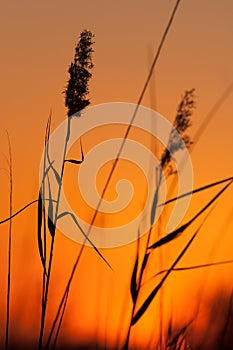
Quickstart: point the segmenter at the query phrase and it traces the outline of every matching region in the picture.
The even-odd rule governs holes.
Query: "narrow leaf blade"
[[[40,258],[43,266],[45,269],[45,260],[44,256],[43,247],[42,234],[41,236],[42,230],[43,212],[43,205],[41,193],[39,192],[38,202],[37,209],[37,232],[38,246]]]
[[[189,227],[195,220],[213,204],[228,187],[232,184],[233,180],[232,180],[228,182],[228,184],[223,187],[207,204],[190,220],[179,228],[169,234],[156,242],[149,247],[149,249],[154,249],[159,247],[170,242],[176,238],[181,234],[183,233],[185,229]]]
[[[188,242],[182,250],[171,266],[168,270],[165,275],[154,289],[149,295],[136,313],[132,319],[131,324],[132,325],[134,325],[143,315],[146,311],[153,300],[170,274],[181,259],[184,255],[198,234],[207,219],[212,211],[213,211],[213,207],[210,211],[202,221],[198,228],[197,229]]]
[[[48,178],[49,197],[48,214],[48,227],[51,237],[54,237],[56,228],[53,221],[53,203],[51,189],[50,182]]]
[[[138,293],[137,286],[137,278],[138,262],[138,255],[137,255],[131,279],[131,283],[130,287],[131,295],[133,303],[135,303],[137,298]]]
[[[84,161],[82,160],[79,161],[79,160],[72,159],[68,159],[64,161],[67,162],[74,164],[80,164]]]
[[[98,249],[90,239],[86,233],[85,233],[80,225],[77,220],[74,214],[70,212],[63,212],[56,218],[59,219],[60,219],[65,216],[70,215],[72,219],[75,223],[77,227],[78,227],[80,231],[83,235],[85,239],[86,240],[87,240],[97,253],[106,264],[112,269],[111,265],[108,262],[100,252]]]

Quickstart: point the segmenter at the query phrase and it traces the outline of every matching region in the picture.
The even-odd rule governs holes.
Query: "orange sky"
[[[5,172],[7,151],[6,129],[9,133],[12,146],[14,178],[14,209],[16,210],[37,197],[40,158],[42,153],[45,127],[50,108],[53,113],[53,129],[65,118],[64,98],[62,94],[67,78],[67,68],[73,57],[75,44],[81,31],[86,27],[95,34],[94,68],[90,91],[92,105],[115,101],[136,103],[146,78],[149,66],[171,12],[174,2],[157,0],[100,1],[58,0],[51,2],[12,1],[0,3],[0,35],[1,39],[0,80],[1,111],[0,146],[0,167],[1,185],[0,220],[8,215],[8,180]],[[187,0],[182,2],[164,47],[150,85],[143,101],[143,105],[155,107],[164,116],[172,121],[181,95],[185,89],[195,88],[197,103],[190,134],[194,135],[203,120],[232,80],[233,44],[233,28],[232,24],[233,4],[231,0],[216,1]],[[116,340],[126,289],[128,294],[128,278],[132,267],[135,245],[104,251],[114,269],[114,275],[109,271],[90,248],[86,249],[76,277],[77,293],[73,291],[64,323],[63,336],[69,335],[74,342],[80,334],[104,338],[107,333],[108,342]],[[14,221],[13,254],[12,333],[15,325],[22,319],[20,332],[23,340],[25,334],[35,334],[38,316],[30,320],[29,313],[34,313],[40,296],[40,278],[41,268],[37,250],[35,208],[31,208]],[[207,128],[192,153],[195,188],[233,175],[232,151],[233,147],[233,120],[232,110],[233,94],[230,95]],[[197,241],[196,246],[184,262],[190,263],[196,255],[199,264],[207,257],[214,241],[231,209],[232,188],[225,195],[205,230],[212,233],[212,242],[208,238]],[[54,284],[51,299],[60,295],[76,254],[78,246],[59,234],[57,242],[57,260],[54,266]],[[7,225],[0,226],[0,273],[4,282],[0,290],[1,313],[0,322],[4,321],[4,298],[6,291],[6,249]],[[169,283],[168,294],[176,293],[177,300],[181,301],[189,277],[184,281],[179,276]],[[218,258],[231,259],[231,249],[230,230],[228,226],[224,243],[219,249]],[[217,192],[209,191],[207,196],[200,195],[192,204],[194,208],[208,200]],[[72,315],[72,304],[81,312],[80,318]],[[147,334],[148,329],[146,320],[141,329]],[[186,240],[182,240],[175,244],[178,250]],[[23,317],[21,304],[27,298]],[[57,305],[54,301],[49,312],[53,312]],[[109,294],[111,285],[115,286],[110,299]],[[0,345],[3,340],[3,331],[0,331]],[[177,319],[182,312],[178,309]],[[173,260],[168,256],[168,263]],[[89,305],[83,308],[84,302]]]

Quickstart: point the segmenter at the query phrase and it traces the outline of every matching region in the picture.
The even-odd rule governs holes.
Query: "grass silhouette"
[[[112,266],[101,252],[91,241],[89,237],[101,207],[102,201],[111,181],[129,134],[159,58],[179,5],[181,1],[177,0],[173,9],[148,74],[129,125],[125,132],[122,143],[103,188],[100,200],[95,209],[91,222],[89,231],[84,232],[73,214],[69,212],[60,212],[59,206],[65,168],[67,163],[78,165],[85,161],[82,145],[80,140],[82,159],[78,160],[66,158],[72,122],[72,116],[67,117],[67,130],[63,152],[61,174],[57,172],[50,158],[49,149],[49,144],[51,124],[51,112],[47,123],[44,142],[45,147],[43,177],[38,199],[32,201],[13,214],[13,185],[12,154],[10,142],[8,135],[9,153],[9,166],[10,194],[9,217],[0,221],[0,225],[9,222],[8,258],[6,316],[5,349],[20,349],[21,345],[9,338],[10,318],[14,316],[10,312],[12,243],[12,229],[13,219],[35,204],[37,205],[37,240],[39,253],[42,265],[42,280],[41,315],[38,345],[38,349],[91,349],[96,347],[96,343],[91,340],[84,343],[80,342],[77,346],[69,343],[59,342],[59,337],[66,311],[71,285],[85,248],[85,242],[88,240],[94,250],[107,268]],[[138,230],[138,237],[136,249],[136,255],[129,282],[130,298],[127,302],[130,306],[131,313],[127,330],[123,341],[119,340],[113,348],[130,349],[141,348],[130,341],[132,329],[136,324],[140,328],[140,322],[148,311],[171,275],[187,271],[204,270],[233,263],[232,259],[182,266],[178,265],[189,250],[196,238],[202,235],[209,217],[216,209],[216,204],[220,204],[223,193],[229,189],[233,181],[233,176],[209,183],[179,196],[171,196],[162,203],[158,202],[160,186],[162,179],[162,173],[157,170],[157,185],[150,212],[151,228],[147,234],[146,241],[143,247],[140,236],[140,226]],[[70,216],[82,233],[84,242],[81,246],[70,274],[51,325],[46,330],[46,316],[48,311],[49,293],[51,286],[52,266],[55,255],[55,240],[58,220],[60,220],[65,216]],[[175,230],[164,236],[162,225],[152,229],[158,207],[162,206],[166,208],[173,203],[187,196],[200,194],[211,188],[215,189],[219,185],[223,186],[218,192],[187,221]],[[203,334],[203,339],[198,346],[190,334],[196,334],[192,327],[196,321],[199,312],[198,308],[192,319],[181,325],[177,325],[171,316],[165,333],[165,322],[162,318],[163,310],[163,296],[160,300],[160,333],[155,346],[153,336],[150,341],[150,348],[159,349],[208,349],[208,328]],[[221,314],[223,326],[219,331],[219,336],[216,349],[229,349],[232,344],[232,340],[229,335],[232,324],[233,292],[231,292],[227,306],[221,301],[226,317]],[[193,90],[187,90],[181,102],[179,111],[185,106],[185,98],[188,106],[182,113],[178,113],[180,125],[176,118],[174,124],[186,143],[190,144],[190,139],[183,134],[190,125],[186,117],[191,117],[193,105]],[[219,109],[232,92],[233,84],[231,83],[206,117],[194,137],[194,145],[190,145],[191,151]],[[180,251],[176,252],[176,256],[169,268],[162,268],[162,250],[183,236],[187,236],[187,241]],[[168,176],[174,172],[170,170],[171,163],[171,154],[165,149],[161,159],[161,166],[163,170],[168,170]],[[161,262],[159,271],[148,277],[152,258],[158,251],[160,255]],[[55,177],[58,187],[57,198],[53,198],[50,181],[50,176]],[[181,146],[177,145],[171,134],[169,142],[173,143],[174,151],[179,150]],[[24,344],[21,349],[35,349],[35,344],[31,345]],[[103,346],[98,344],[99,349],[110,349],[105,340]],[[48,193],[45,193],[45,182],[48,183]],[[149,292],[144,286],[153,285]],[[48,203],[48,214],[45,209],[45,203]],[[221,295],[217,295],[215,300],[221,300]],[[122,319],[126,318],[123,312]],[[215,308],[214,302],[211,308]]]

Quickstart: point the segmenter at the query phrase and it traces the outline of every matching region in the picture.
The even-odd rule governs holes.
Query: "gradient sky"
[[[12,145],[14,176],[14,209],[16,210],[37,197],[38,185],[39,163],[43,148],[44,132],[48,115],[52,108],[54,128],[67,117],[62,93],[68,78],[67,69],[73,57],[75,44],[81,31],[86,28],[95,34],[95,52],[93,58],[95,66],[90,91],[92,105],[115,101],[136,103],[146,78],[151,61],[171,12],[174,2],[170,0],[85,1],[73,0],[63,1],[59,0],[34,2],[27,0],[18,1],[14,0],[0,2],[0,35],[1,39],[0,86],[1,111],[0,116],[0,166],[1,186],[0,219],[8,216],[8,181],[5,171],[1,168],[7,168],[7,139],[5,129],[9,133]],[[149,107],[153,107],[172,122],[181,95],[185,89],[196,88],[197,106],[193,119],[193,127],[189,134],[194,135],[204,119],[233,80],[233,2],[229,0],[218,1],[214,0],[186,0],[181,3],[149,87],[142,104]],[[195,147],[192,156],[196,187],[231,176],[233,172],[232,150],[233,146],[233,115],[232,110],[233,94],[231,94],[215,115]],[[21,249],[25,244],[33,247],[27,258],[33,259],[36,255],[36,239],[27,237],[32,230],[36,230],[33,220],[34,210],[30,208],[29,212],[16,220],[15,233],[16,258],[22,257]],[[224,198],[223,205],[215,219],[216,232],[229,213],[232,194],[232,189]],[[59,251],[62,257],[62,244],[66,244],[71,256],[75,256],[76,245],[60,236]],[[114,261],[117,272],[120,252],[105,252],[110,260]],[[90,250],[83,260],[90,263],[98,260]],[[89,271],[91,278],[98,285],[98,273]],[[91,287],[89,279],[79,293],[84,297],[86,288]],[[133,248],[122,248],[122,253],[134,253]],[[109,273],[102,270],[102,279],[109,278]],[[93,320],[95,316],[84,313],[84,318]],[[6,257],[4,252],[1,264],[4,270]],[[68,273],[69,268],[62,266],[62,273]],[[15,261],[14,270],[15,276],[19,268]],[[38,284],[31,293],[35,296],[38,289]],[[67,332],[73,332],[72,327],[67,326]],[[116,276],[116,285],[122,279]],[[39,273],[39,261],[35,270]],[[83,263],[80,269],[84,277]],[[0,231],[5,235],[6,227]],[[22,281],[21,291],[25,287]],[[114,319],[111,326],[114,330]],[[29,277],[34,274],[30,270]]]
[[[96,37],[94,60],[95,68],[90,90],[92,104],[116,101],[136,102],[143,85],[153,53],[156,49],[163,30],[173,5],[173,1],[121,1],[115,2],[107,1],[95,2],[63,1],[33,3],[28,1],[18,2],[1,2],[1,86],[1,149],[4,149],[5,129],[9,130],[15,152],[19,152],[21,165],[27,168],[28,160],[32,157],[31,150],[33,149],[36,170],[37,157],[47,116],[52,107],[54,127],[65,117],[64,100],[62,94],[67,78],[67,68],[73,56],[75,44],[82,29],[87,28],[93,31]],[[185,1],[181,5],[172,29],[159,61],[154,78],[157,110],[172,121],[180,96],[185,89],[196,87],[197,108],[193,122],[193,132],[197,127],[232,80],[232,18],[233,6],[231,0],[221,1]],[[195,151],[199,156],[201,152],[207,156],[211,152],[215,154],[214,160],[208,160],[208,165],[224,177],[222,158],[226,159],[231,155],[226,153],[232,146],[231,129],[232,131],[231,96],[212,122]],[[151,106],[149,89],[143,104]],[[19,167],[19,157],[15,157],[15,166]],[[25,174],[33,175],[28,168]],[[216,157],[220,163],[216,168]]]

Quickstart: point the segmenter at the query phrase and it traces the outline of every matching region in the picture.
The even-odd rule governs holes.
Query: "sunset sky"
[[[90,30],[95,34],[93,77],[90,84],[91,105],[109,102],[124,102],[137,103],[151,63],[174,5],[174,1],[168,0],[87,1],[73,0],[39,1],[13,0],[0,2],[0,35],[1,39],[0,80],[1,111],[0,116],[0,179],[0,221],[9,215],[8,179],[6,174],[8,151],[6,129],[9,134],[12,148],[14,184],[13,201],[14,212],[37,197],[39,185],[39,166],[44,144],[44,134],[48,115],[52,109],[52,129],[56,128],[66,117],[63,92],[68,78],[67,69],[73,57],[75,45],[83,28]],[[155,109],[172,122],[181,96],[185,90],[195,88],[196,107],[189,133],[194,139],[194,148],[191,154],[194,174],[194,187],[204,186],[209,183],[233,176],[233,115],[232,111],[233,93],[232,87],[224,103],[218,110],[196,144],[194,135],[208,114],[233,81],[233,0],[187,0],[181,2],[142,104]],[[116,249],[102,251],[113,267],[114,273],[109,270],[90,248],[86,249],[74,283],[80,283],[77,293],[72,292],[62,335],[70,337],[72,344],[79,335],[97,337],[100,341],[106,338],[113,343],[117,338],[125,295],[128,291],[129,279],[135,254],[135,244]],[[41,270],[36,237],[36,207],[31,207],[15,220],[13,225],[12,308],[12,326],[11,335],[15,333],[22,340],[26,334],[35,341],[37,334],[40,293]],[[80,246],[59,234],[57,242],[57,259],[54,266],[54,276],[49,313],[53,314]],[[215,237],[221,237],[221,227],[227,235],[216,256],[212,255],[212,260],[232,259],[231,250],[233,239],[230,235],[233,225],[224,226],[232,210],[232,187],[224,195],[206,229]],[[4,322],[6,286],[7,252],[7,225],[0,225],[0,274],[2,282],[0,289],[0,322]],[[197,255],[198,263],[204,262],[215,243],[205,238],[196,245],[186,262],[190,264]],[[169,283],[171,293],[176,293],[179,305],[184,294],[185,284],[175,277]],[[207,201],[216,193],[216,188],[192,201],[193,210]],[[142,334],[150,334],[147,315],[141,329]],[[72,305],[78,305],[80,318],[72,315]],[[0,345],[4,338],[4,331],[0,330]],[[176,255],[172,254],[167,257],[169,264]],[[115,286],[111,299],[109,295],[111,286]],[[218,272],[226,277],[230,270],[226,268],[224,273]],[[25,300],[25,311],[22,318],[22,304]],[[178,250],[185,241],[175,245]],[[14,330],[20,319],[20,326]],[[173,304],[168,295],[169,305]],[[86,301],[88,308],[82,307]],[[123,329],[128,319],[124,319]],[[198,249],[199,243],[204,249]],[[63,257],[67,264],[63,264]]]

